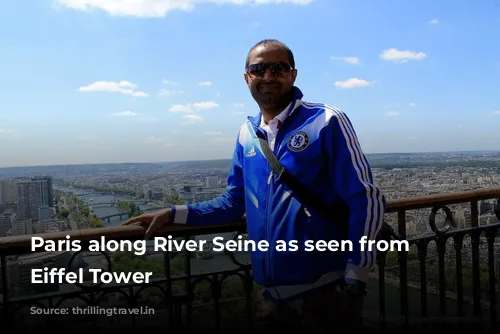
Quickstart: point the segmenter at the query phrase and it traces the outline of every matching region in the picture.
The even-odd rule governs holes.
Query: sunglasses
[[[274,63],[260,63],[249,65],[246,70],[248,74],[254,77],[260,78],[264,77],[268,68],[272,72],[273,76],[278,77],[282,77],[293,69],[288,63],[284,62],[278,62]]]

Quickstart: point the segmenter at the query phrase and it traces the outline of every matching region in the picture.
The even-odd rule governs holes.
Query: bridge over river
[[[125,213],[118,213],[100,217],[101,221],[107,221],[107,223],[110,223],[112,217],[119,217],[120,219],[120,220],[125,217],[128,217],[128,213],[124,212]],[[152,208],[141,209],[141,211],[146,212],[158,211],[159,210],[163,208],[161,207],[150,207]]]
[[[121,201],[120,200],[112,202],[97,202],[95,203],[84,200],[84,207],[88,207],[105,206],[114,206],[117,202]],[[144,204],[148,204],[148,201],[142,200],[126,200],[121,202],[130,202]]]

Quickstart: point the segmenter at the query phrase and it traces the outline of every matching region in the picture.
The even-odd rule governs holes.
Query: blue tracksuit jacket
[[[261,114],[249,118],[241,127],[238,134],[225,194],[209,201],[175,207],[174,222],[192,225],[206,225],[230,222],[239,219],[246,213],[249,240],[267,240],[270,245],[268,252],[252,252],[251,257],[254,279],[259,284],[267,287],[313,283],[326,273],[334,271],[345,271],[347,277],[366,281],[366,275],[362,278],[356,275],[362,271],[366,273],[375,265],[376,252],[361,251],[359,241],[362,236],[367,236],[369,240],[375,239],[381,227],[386,205],[385,199],[380,190],[373,183],[370,167],[360,147],[354,130],[347,116],[337,109],[328,105],[303,101],[301,91],[295,87],[295,98],[289,109],[289,115],[281,126],[276,139],[274,153],[284,167],[331,204],[342,201],[350,206],[349,238],[355,248],[350,252],[306,252],[301,246],[297,252],[275,251],[276,240],[298,240],[299,247],[307,240],[340,240],[340,233],[334,225],[309,208],[305,208],[287,188],[271,173],[271,169],[261,150],[256,133],[260,131],[267,137],[265,131],[259,127]]]

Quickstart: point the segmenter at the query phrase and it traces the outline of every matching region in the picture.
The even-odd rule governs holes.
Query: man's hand
[[[143,214],[139,216],[131,218],[122,224],[122,226],[129,225],[135,223],[139,223],[139,225],[143,227],[147,227],[145,234],[146,238],[150,238],[154,231],[170,223],[171,213],[172,210],[169,208],[162,210],[151,213]]]

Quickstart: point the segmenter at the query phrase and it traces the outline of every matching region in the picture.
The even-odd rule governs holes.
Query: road
[[[71,218],[71,216],[68,217],[70,223],[71,229],[75,231],[76,230],[78,230],[78,226],[77,222],[73,221]],[[67,195],[63,195],[65,196],[62,196],[63,201],[64,205],[63,204],[65,211],[66,209],[69,213],[70,211],[70,210],[68,206],[67,199]],[[76,209],[79,214],[78,208],[76,208]]]

